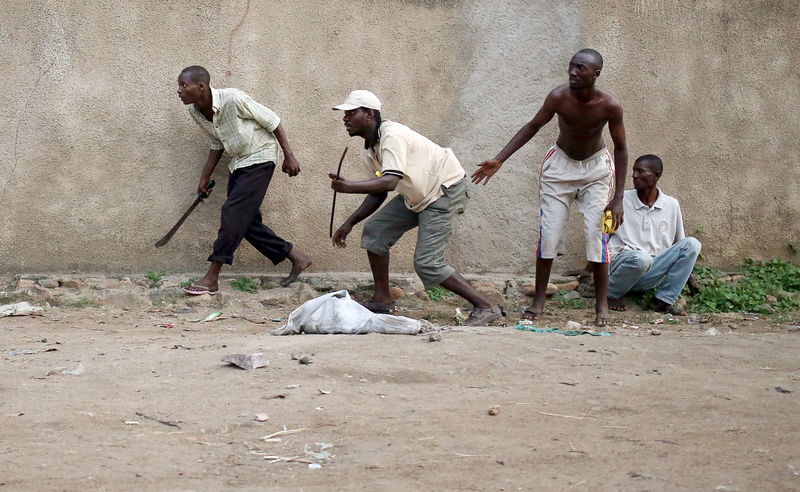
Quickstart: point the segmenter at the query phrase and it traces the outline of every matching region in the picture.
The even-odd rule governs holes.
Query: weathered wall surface
[[[215,86],[239,87],[280,114],[304,170],[298,178],[276,175],[263,208],[267,223],[314,257],[316,270],[365,270],[368,266],[354,230],[347,250],[334,251],[327,237],[331,194],[326,177],[346,144],[350,146],[343,173],[355,177],[360,140],[347,138],[337,114],[329,109],[354,88],[373,89],[384,102],[384,116],[407,124],[440,143],[452,147],[470,173],[475,163],[494,155],[520,126],[530,119],[549,90],[565,81],[567,60],[576,49],[592,45],[607,57],[601,85],[616,94],[624,105],[631,157],[651,152],[663,155],[667,167],[662,188],[682,200],[689,232],[701,231],[707,260],[722,265],[737,263],[743,256],[788,256],[787,243],[800,241],[800,169],[793,161],[800,131],[798,69],[798,16],[791,1],[738,2],[670,0],[606,1],[313,1],[221,0],[158,2],[9,1],[0,20],[0,54],[5,61],[0,108],[0,268],[3,272],[202,270],[216,231],[223,187],[196,211],[169,245],[157,251],[152,245],[190,204],[207,150],[206,141],[174,93],[177,73],[188,64],[207,66]],[[531,272],[536,234],[536,179],[539,162],[558,132],[554,122],[509,161],[487,187],[473,188],[469,212],[461,219],[449,254],[454,264],[468,272]],[[235,268],[242,271],[275,271],[248,244],[239,251]],[[556,268],[580,264],[584,246],[573,216],[566,257]],[[400,242],[394,254],[398,267],[410,271],[413,235]],[[360,203],[359,197],[339,196],[337,224]],[[215,176],[221,186],[226,182],[224,160]]]

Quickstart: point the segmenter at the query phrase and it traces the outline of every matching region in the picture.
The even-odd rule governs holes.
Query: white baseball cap
[[[346,111],[356,109],[356,108],[363,107],[380,111],[381,107],[381,102],[375,94],[366,90],[353,90],[346,98],[345,102],[333,108],[335,110],[342,110]]]

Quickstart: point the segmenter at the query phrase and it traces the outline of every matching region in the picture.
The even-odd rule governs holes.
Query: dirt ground
[[[652,323],[662,318],[638,309],[617,317],[610,336],[567,336],[515,330],[516,315],[495,326],[472,328],[442,326],[439,341],[428,336],[270,336],[269,331],[280,326],[292,307],[254,307],[245,294],[234,294],[219,308],[174,305],[156,308],[68,307],[47,309],[42,316],[0,318],[0,490],[257,490],[274,489],[435,490],[800,490],[800,337],[797,314],[768,319],[738,314]],[[263,352],[270,361],[269,367],[247,371],[220,362],[225,354]],[[563,328],[566,319],[591,320],[590,309],[553,309],[537,326]],[[423,308],[400,313],[446,323],[455,305],[429,302]],[[224,319],[205,323],[194,322],[212,311],[224,311]],[[293,432],[261,439],[282,429]],[[265,422],[255,420],[258,412],[269,416]],[[719,334],[703,336],[712,326]]]

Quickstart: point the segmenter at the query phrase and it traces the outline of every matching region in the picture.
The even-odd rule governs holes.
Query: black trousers
[[[270,161],[238,169],[230,174],[227,189],[227,198],[221,209],[221,223],[212,253],[207,260],[211,262],[216,262],[232,265],[234,253],[244,238],[275,265],[286,259],[293,245],[278,236],[262,222],[260,208],[275,169],[275,163]]]

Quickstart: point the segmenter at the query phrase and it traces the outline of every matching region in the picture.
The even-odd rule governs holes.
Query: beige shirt
[[[209,135],[211,142],[211,149],[217,150],[224,149],[231,157],[229,164],[230,172],[255,164],[269,161],[278,162],[278,147],[276,139],[272,133],[280,123],[280,119],[274,112],[255,101],[243,91],[236,89],[219,89],[211,88],[213,117],[211,122],[193,105],[189,105],[189,113],[202,129]]]
[[[623,203],[624,219],[622,224],[609,241],[609,252],[612,259],[620,252],[628,250],[643,250],[651,256],[655,256],[667,249],[685,237],[683,222],[680,207],[676,199],[665,194],[659,188],[657,200],[649,207],[639,200],[636,190],[628,190],[624,192]]]
[[[401,177],[395,190],[404,198],[405,206],[414,212],[420,212],[443,195],[442,186],[448,187],[465,177],[466,173],[450,148],[443,148],[402,124],[383,119],[379,132],[379,140],[373,148],[364,151],[364,163],[372,177],[378,173],[385,174],[394,174]]]

